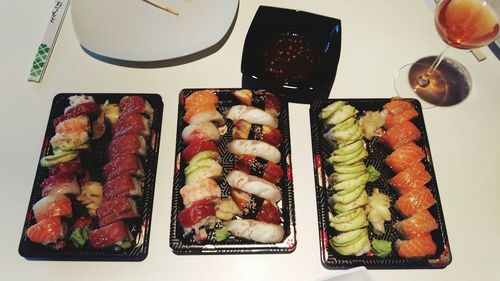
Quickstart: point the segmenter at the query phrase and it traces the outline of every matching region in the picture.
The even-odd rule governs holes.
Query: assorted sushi
[[[281,149],[284,136],[280,128],[279,118],[282,114],[279,98],[269,92],[246,90],[196,90],[180,94],[180,108],[182,121],[179,125],[178,148],[179,155],[178,162],[179,183],[174,190],[174,199],[179,198],[177,204],[181,204],[177,212],[172,213],[175,220],[173,227],[182,228],[183,237],[201,245],[208,243],[224,244],[228,241],[239,241],[242,245],[258,243],[273,244],[283,242],[286,234],[282,212],[283,189],[284,178],[287,173],[285,159]]]
[[[151,175],[151,164],[146,162],[153,161],[150,154],[158,148],[152,145],[153,138],[157,138],[156,129],[152,128],[153,117],[157,115],[152,104],[141,96],[109,95],[117,103],[111,103],[107,100],[103,103],[98,103],[91,95],[66,95],[63,99],[58,99],[58,103],[67,105],[63,114],[55,117],[50,123],[47,137],[49,146],[44,152],[37,174],[46,176],[34,186],[32,198],[37,198],[28,210],[28,218],[20,247],[20,253],[26,257],[42,255],[51,258],[51,251],[65,252],[61,257],[75,258],[83,253],[82,259],[105,259],[108,254],[93,256],[96,251],[111,249],[110,255],[124,251],[131,247],[139,247],[142,240],[135,240],[135,235],[143,235],[138,219],[147,208],[143,208],[143,203],[152,204],[141,199],[144,193],[146,174]],[[41,252],[30,251],[37,243],[46,248]],[[121,254],[122,258],[128,257]]]
[[[320,224],[320,234],[325,252],[322,261],[326,267],[344,266],[344,262],[351,260],[346,256],[362,256],[362,260],[369,259],[374,263],[368,266],[375,268],[395,267],[401,264],[404,268],[421,267],[443,267],[451,263],[451,258],[434,180],[426,144],[425,132],[421,131],[421,118],[419,111],[412,101],[395,98],[387,101],[375,100],[373,104],[368,104],[361,100],[341,100],[312,106],[311,117],[319,123],[312,122],[313,136],[313,147],[317,145],[316,170],[317,183],[324,188],[322,192],[317,191],[319,214],[327,221],[326,228]],[[323,209],[319,202],[328,199],[328,209]]]

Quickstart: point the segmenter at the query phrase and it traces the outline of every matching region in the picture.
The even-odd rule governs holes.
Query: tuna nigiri
[[[395,227],[398,231],[400,233],[405,237],[410,239],[418,237],[423,236],[438,228],[438,224],[434,218],[426,208],[417,212],[410,217],[396,224]]]
[[[72,207],[71,200],[63,194],[55,194],[44,197],[35,203],[32,207],[36,221],[38,222],[48,218],[59,216],[68,217],[72,216]]]
[[[33,242],[38,243],[44,244],[44,245],[57,242],[60,239],[64,238],[65,234],[65,226],[60,217],[51,217],[46,219],[42,220],[28,228],[26,232],[27,237]]]
[[[419,139],[421,135],[419,130],[412,122],[408,121],[403,122],[398,124],[392,127],[386,131],[384,135],[382,135],[381,140],[386,143],[394,150],[405,144],[415,141]]]
[[[422,149],[414,143],[410,141],[410,143],[404,145],[398,148],[389,155],[385,160],[385,161],[394,172],[398,173],[412,166],[417,162],[418,162],[426,156]]]
[[[431,256],[435,254],[437,249],[436,245],[432,239],[431,235],[427,235],[409,240],[396,240],[395,247],[398,254],[399,255],[404,258],[420,258],[428,256]]]
[[[395,203],[395,206],[404,216],[409,217],[421,210],[427,209],[432,206],[436,203],[436,201],[431,192],[428,188],[424,187],[419,187],[413,189],[407,193],[398,198]]]
[[[431,176],[426,170],[424,165],[420,162],[416,162],[410,167],[397,174],[397,175],[390,179],[390,184],[396,188],[400,194],[404,194],[410,191],[415,188],[426,185],[431,180]]]

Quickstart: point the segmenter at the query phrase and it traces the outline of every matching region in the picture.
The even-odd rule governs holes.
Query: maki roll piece
[[[235,96],[239,101],[248,106],[256,107],[262,109],[270,114],[274,116],[278,116],[281,110],[280,103],[278,97],[270,92],[256,92],[246,89],[240,89],[242,90],[237,90],[233,92],[233,96]]]
[[[263,141],[277,147],[279,146],[281,142],[283,137],[279,129],[268,126],[263,125],[253,124],[247,121],[243,120],[235,120],[232,136],[233,134],[233,139],[241,139],[256,140]]]
[[[404,145],[393,151],[390,155],[386,157],[385,161],[394,172],[398,173],[412,166],[421,160],[425,157],[425,153],[419,146],[412,142]]]
[[[221,190],[218,184],[213,179],[205,178],[193,184],[188,184],[181,188],[179,192],[183,199],[183,204],[187,207],[191,206],[195,202],[204,199],[211,201],[215,201],[221,198]]]
[[[64,114],[54,119],[53,122],[54,127],[56,127],[62,122],[68,119],[74,118],[80,116],[96,116],[100,113],[101,109],[100,105],[93,101],[92,97],[87,97],[78,101],[76,101],[70,97],[70,104],[73,104],[68,108],[66,109]]]
[[[236,219],[229,222],[225,224],[226,228],[235,236],[258,242],[263,243],[276,243],[282,241],[284,236],[284,228],[280,225],[272,224],[250,219]]]
[[[414,189],[423,186],[429,182],[432,178],[425,168],[425,166],[420,162],[416,162],[410,167],[400,172],[395,176],[389,180],[390,184],[396,188],[400,194],[405,194]]]
[[[432,206],[436,203],[436,201],[431,192],[428,188],[424,187],[420,187],[414,189],[398,198],[395,203],[395,207],[406,217],[409,217],[415,214],[419,211],[427,209]]]
[[[55,194],[53,195],[49,195],[41,199],[35,203],[32,207],[36,221],[39,222],[43,220],[48,218],[60,216],[65,217],[72,217],[72,204],[69,198],[62,194]]]
[[[264,125],[276,128],[278,127],[278,120],[272,115],[268,113],[261,109],[255,107],[243,105],[236,105],[232,106],[226,115],[226,118],[231,119],[234,123],[238,120],[244,120],[251,123],[260,125]]]
[[[127,174],[123,174],[108,181],[107,181],[104,187],[103,193],[105,198],[110,198],[122,196],[142,196],[142,182],[135,177]]]
[[[268,200],[272,202],[277,202],[282,199],[281,190],[275,185],[265,180],[255,176],[252,176],[240,171],[233,171],[227,175],[226,179],[230,186],[257,196],[264,199]]]
[[[234,169],[245,172],[245,173],[263,178],[263,179],[276,184],[283,177],[284,173],[280,166],[274,163],[264,159],[250,155],[242,155],[235,164]]]
[[[195,202],[187,208],[181,211],[178,216],[179,223],[180,223],[184,230],[184,234],[187,235],[194,231],[195,234],[195,238],[198,242],[206,240],[207,236],[206,232],[204,228],[212,228],[215,224],[216,220],[216,216],[215,205],[210,198],[204,198],[206,199],[199,200]]]
[[[127,174],[141,177],[145,176],[141,162],[135,154],[126,154],[124,155],[120,155],[113,159],[110,159],[110,162],[103,166],[103,172],[105,176],[108,181],[123,174]]]
[[[78,160],[72,160],[67,162],[61,163],[55,165],[50,168],[50,175],[63,174],[71,174],[78,175],[82,173],[82,166],[80,161]]]
[[[210,122],[203,122],[201,123],[197,123],[189,125],[183,129],[182,133],[182,137],[185,143],[189,144],[195,140],[207,140],[217,142],[220,140],[220,132],[214,124]]]
[[[398,254],[400,256],[407,259],[412,258],[420,258],[432,256],[436,253],[437,248],[436,245],[432,239],[431,235],[426,235],[408,240],[397,240],[395,243],[395,247]]]
[[[211,141],[203,139],[196,139],[191,141],[188,145],[181,153],[182,157],[186,162],[190,162],[195,156],[202,152],[213,152],[217,156],[213,156],[219,159],[220,157],[217,146]]]
[[[251,140],[234,140],[227,145],[227,150],[231,153],[240,156],[245,154],[254,156],[259,157],[274,163],[279,163],[281,159],[281,154],[279,150],[275,147],[267,143],[261,141]]]
[[[150,103],[139,96],[126,96],[121,99],[119,103],[119,107],[121,112],[121,116],[125,116],[131,114],[141,114],[145,116],[150,119],[154,118],[153,117],[154,111]]]
[[[139,215],[135,201],[133,199],[123,196],[112,198],[103,201],[97,209],[97,215],[100,228],[101,227],[123,219],[132,218],[138,217]]]
[[[396,224],[395,227],[398,231],[401,234],[405,237],[410,239],[418,237],[423,236],[438,228],[438,224],[434,218],[426,208],[417,212],[410,217]]]
[[[61,240],[65,238],[66,225],[61,221],[61,217],[49,217],[51,218],[44,219],[38,222],[27,229],[26,234],[28,238],[33,242],[38,243],[45,245],[52,243],[56,243]]]
[[[90,246],[95,249],[103,249],[115,245],[119,246],[122,248],[129,248],[126,246],[130,246],[131,235],[127,227],[123,221],[120,220],[113,223],[95,230],[90,230],[88,237]]]
[[[408,143],[413,142],[421,138],[421,134],[419,130],[412,122],[408,121],[403,122],[398,124],[392,127],[386,131],[384,135],[382,135],[381,140],[391,147],[394,150]]]
[[[80,192],[80,187],[75,175],[73,174],[61,173],[63,174],[55,174],[51,175],[47,178],[41,183],[42,192],[42,196],[46,196],[54,194],[69,194],[78,195]]]
[[[143,157],[146,156],[147,150],[147,146],[145,138],[143,136],[134,134],[127,134],[115,138],[110,142],[108,150],[108,159],[114,159],[120,155],[127,154],[136,154]]]
[[[112,131],[113,139],[123,135],[128,134],[132,134],[141,135],[145,137],[149,137],[151,133],[150,126],[150,121],[142,115],[136,113],[132,113],[125,116],[121,116],[112,127]]]

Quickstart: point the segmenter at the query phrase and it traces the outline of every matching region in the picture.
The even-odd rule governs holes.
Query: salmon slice
[[[417,212],[412,216],[400,222],[395,225],[396,229],[404,236],[411,239],[423,236],[438,228],[438,225],[435,219],[427,209],[425,209]]]
[[[425,235],[420,237],[408,240],[397,240],[395,244],[396,250],[399,256],[406,258],[420,258],[428,256],[431,256],[435,254],[437,249],[436,245],[432,239],[431,235]]]
[[[419,129],[410,121],[404,121],[396,125],[387,130],[383,136],[381,137],[382,141],[386,143],[394,150],[408,143],[418,140],[421,136]]]
[[[202,91],[198,91],[194,92],[186,98],[184,106],[185,110],[188,111],[204,105],[211,105],[215,106],[218,102],[218,96],[211,90],[200,90]]]
[[[385,127],[388,129],[392,127],[405,121],[408,121],[418,116],[418,113],[411,103],[411,102],[403,100],[397,99],[393,99],[392,101],[384,105],[384,109],[386,109],[388,113],[385,120]]]
[[[187,110],[183,118],[183,119],[186,123],[190,123],[191,118],[195,115],[199,113],[204,112],[216,111],[216,106],[212,104],[201,104],[199,106],[189,110]]]
[[[56,134],[71,133],[86,131],[84,132],[89,131],[89,120],[88,116],[82,115],[73,118],[67,119],[59,123],[55,128],[55,130]]]
[[[32,207],[36,221],[38,222],[48,218],[59,216],[63,216],[68,217],[72,216],[72,207],[71,200],[63,194],[55,194],[44,197],[35,203]]]
[[[396,208],[406,217],[409,217],[415,214],[419,211],[427,209],[432,206],[436,203],[436,201],[429,189],[425,187],[420,187],[413,189],[407,193],[398,198],[395,203]]]
[[[53,242],[55,242],[59,239],[64,237],[63,224],[60,217],[53,217],[46,219],[42,220],[34,225],[27,229],[26,234],[27,236],[32,242],[46,244]]]
[[[420,162],[416,162],[410,167],[397,174],[397,175],[390,179],[390,184],[396,188],[400,194],[405,194],[415,188],[423,186],[428,183],[431,179],[431,175],[427,172],[424,165]]]
[[[416,163],[423,159],[425,155],[424,151],[419,146],[412,142],[404,145],[400,147],[390,154],[385,160],[389,167],[396,173],[398,173],[412,166]]]

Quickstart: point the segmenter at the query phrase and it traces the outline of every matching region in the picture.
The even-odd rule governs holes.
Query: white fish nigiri
[[[237,105],[231,107],[226,116],[226,118],[230,119],[234,121],[240,120],[244,120],[254,124],[262,125],[266,125],[274,128],[278,128],[278,123],[277,119],[270,114],[258,108],[250,106],[242,105]]]
[[[204,139],[213,141],[218,142],[220,139],[220,132],[214,124],[210,122],[203,122],[199,123],[196,123],[186,126],[182,132],[182,137],[185,143],[189,143],[194,140],[199,139]]]
[[[222,114],[215,110],[216,111],[206,111],[200,112],[192,116],[190,120],[189,119],[189,124],[193,124],[205,122],[211,122],[218,126],[223,126],[225,123],[225,121],[222,115]]]
[[[279,242],[283,240],[284,234],[284,230],[282,226],[268,223],[261,222],[256,220],[248,219],[236,219],[228,222],[225,226],[233,235],[258,242],[265,243],[275,243]]]
[[[238,155],[248,154],[262,158],[272,162],[276,163],[280,162],[281,154],[279,150],[275,147],[267,143],[262,141],[252,140],[234,140],[227,145],[227,150],[231,153]]]
[[[282,199],[281,191],[276,185],[261,178],[255,176],[249,175],[241,171],[235,170],[227,174],[226,180],[230,186],[249,193],[267,200],[275,203]]]

